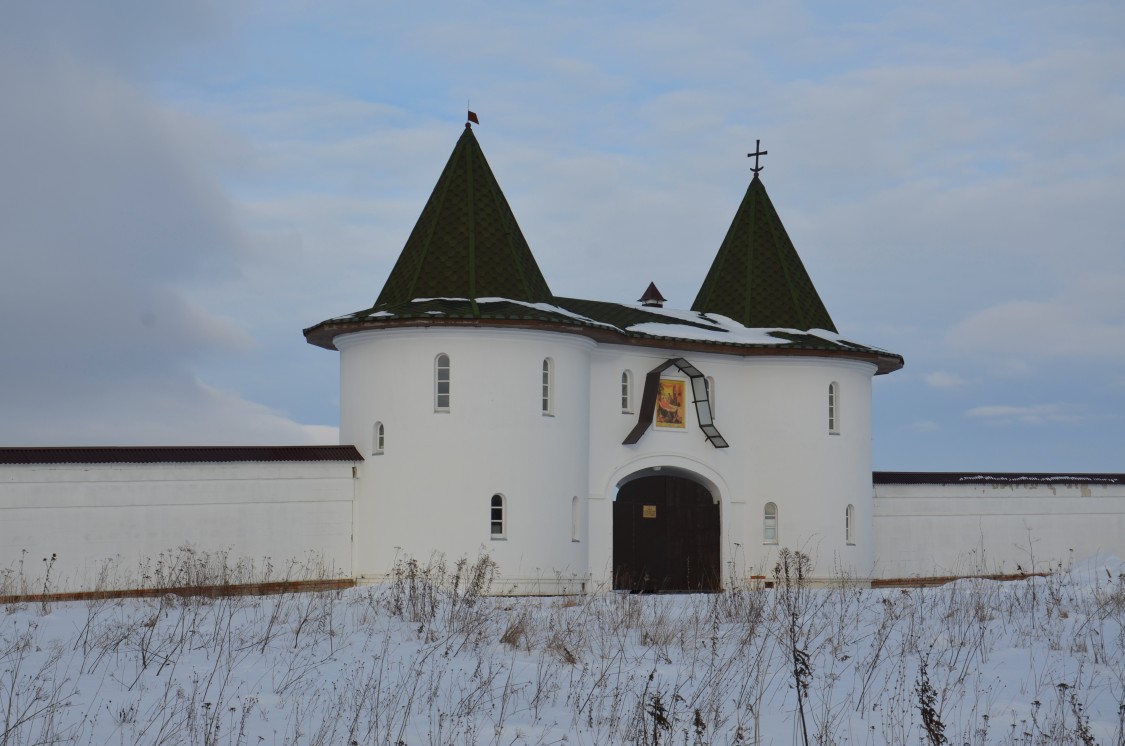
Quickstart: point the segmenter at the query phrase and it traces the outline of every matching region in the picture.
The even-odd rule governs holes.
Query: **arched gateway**
[[[720,559],[720,506],[706,486],[687,477],[669,474],[638,477],[620,486],[613,510],[613,589],[640,592],[681,591],[715,591],[721,588]]]

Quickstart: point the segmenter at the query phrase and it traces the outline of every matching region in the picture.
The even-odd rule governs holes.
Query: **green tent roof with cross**
[[[837,331],[775,209],[759,176],[760,167],[756,167],[750,184],[691,309],[698,312],[720,314],[751,328],[822,329],[833,332]]]

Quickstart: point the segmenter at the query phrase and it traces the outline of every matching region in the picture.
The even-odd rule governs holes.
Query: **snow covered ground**
[[[741,589],[713,595],[638,596],[613,593],[547,599],[487,597],[490,562],[402,564],[394,583],[345,591],[256,597],[141,599],[9,604],[0,610],[0,744],[575,744],[788,744],[807,743],[864,744],[1122,744],[1125,713],[1125,567],[1118,558],[1093,558],[1045,577],[1007,583],[970,579],[935,588],[863,590],[848,585],[810,590],[798,580],[801,559],[793,554],[775,589]]]

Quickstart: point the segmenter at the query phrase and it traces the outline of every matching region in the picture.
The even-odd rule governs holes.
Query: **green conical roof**
[[[478,298],[499,297],[528,302],[550,302],[552,294],[472,131],[467,124],[374,306],[375,311],[405,304],[417,298],[460,298],[474,301]]]
[[[335,350],[337,338],[348,334],[422,326],[522,329],[580,335],[599,343],[634,346],[645,349],[771,357],[836,356],[873,363],[878,374],[890,373],[904,366],[900,355],[840,338],[758,178],[754,177],[692,309],[698,313],[553,296],[471,131],[467,128],[458,142],[432,194],[374,306],[320,322],[303,331],[308,343]],[[737,323],[701,316],[700,312],[730,317]]]
[[[822,329],[835,332],[836,328],[800,259],[759,177],[755,174],[713,263],[691,308],[698,312],[721,314],[752,328]]]

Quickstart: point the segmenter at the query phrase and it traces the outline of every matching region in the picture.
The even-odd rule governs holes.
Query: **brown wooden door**
[[[719,540],[720,534],[720,509],[705,486],[683,477],[661,475],[636,479],[620,488],[613,510],[613,546],[614,588],[639,592],[681,591],[715,591],[721,588]]]

